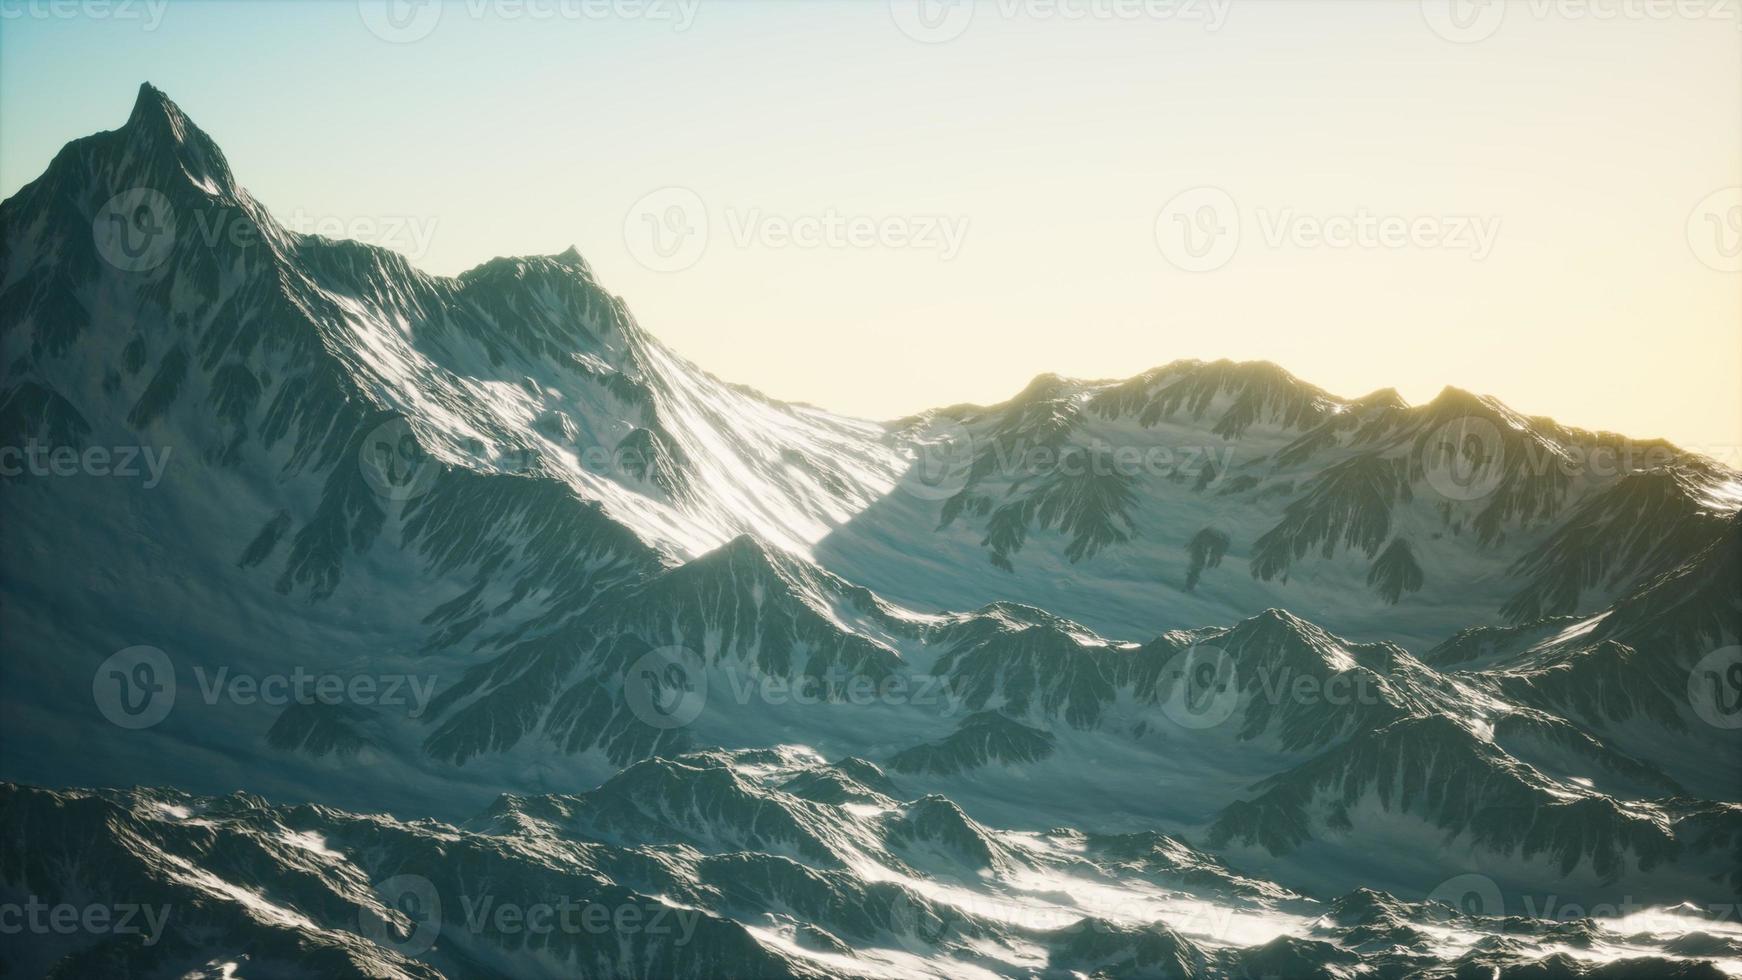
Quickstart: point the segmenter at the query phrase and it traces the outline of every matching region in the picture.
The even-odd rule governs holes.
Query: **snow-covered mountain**
[[[6,951],[8,968],[63,976],[505,976],[814,977],[983,976],[1304,977],[1496,975],[1720,978],[1711,960],[1742,956],[1742,926],[1699,919],[1683,908],[1644,908],[1627,923],[1509,916],[1501,909],[1409,902],[1363,888],[1324,904],[1230,870],[1211,856],[1161,834],[1017,833],[987,828],[938,795],[898,802],[900,790],[868,764],[841,765],[791,750],[686,756],[640,762],[590,792],[575,796],[504,797],[459,824],[360,815],[316,805],[277,805],[244,793],[204,798],[166,789],[58,791],[0,784],[0,857],[9,893],[33,897],[42,917],[92,896],[119,896],[113,934],[100,938],[56,936]]]
[[[453,279],[424,275],[391,251],[287,232],[236,181],[216,144],[148,84],[123,128],[74,141],[0,210],[0,443],[9,449],[0,530],[0,895],[167,903],[179,912],[163,944],[35,936],[4,957],[27,975],[866,975],[1298,976],[1705,975],[1742,971],[1742,926],[1689,917],[1739,898],[1742,860],[1742,475],[1666,444],[1584,432],[1452,389],[1418,407],[1389,392],[1342,400],[1267,364],[1179,362],[1115,383],[1041,377],[1009,402],[877,424],[783,403],[713,378],[647,335],[577,254],[495,260]],[[683,944],[622,928],[536,936],[466,921],[479,895],[527,906],[553,895],[691,921]],[[442,898],[434,943],[415,950],[395,937],[419,934],[380,883],[406,879]]]
[[[816,554],[828,566],[900,602],[970,606],[1010,596],[1072,617],[1101,630],[1132,636],[1245,616],[1271,606],[1311,610],[1316,621],[1349,634],[1427,646],[1474,622],[1516,622],[1596,610],[1721,534],[1724,518],[1742,505],[1735,472],[1661,442],[1643,442],[1520,416],[1494,400],[1449,388],[1427,405],[1409,407],[1391,390],[1352,400],[1336,398],[1268,363],[1178,362],[1121,382],[1081,382],[1044,376],[1002,406],[947,408],[900,424],[898,432],[941,438],[950,449],[933,449],[937,504],[906,494],[884,498],[820,544]],[[919,572],[890,560],[890,541],[925,556]]]

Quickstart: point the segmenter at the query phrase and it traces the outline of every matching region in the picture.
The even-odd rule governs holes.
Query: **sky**
[[[35,178],[65,141],[123,123],[141,80],[156,83],[223,147],[239,180],[287,226],[394,247],[430,273],[455,274],[498,255],[554,253],[574,245],[652,333],[715,374],[782,397],[874,419],[1011,396],[1039,373],[1118,379],[1179,358],[1265,359],[1344,397],[1391,386],[1418,404],[1452,384],[1576,426],[1670,439],[1742,466],[1742,22],[1735,0],[748,0],[298,0],[0,0],[0,196]]]

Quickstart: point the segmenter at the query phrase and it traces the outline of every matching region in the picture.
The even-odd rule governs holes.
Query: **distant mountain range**
[[[778,401],[707,375],[642,330],[578,254],[496,259],[454,279],[425,275],[390,250],[288,232],[237,183],[217,145],[149,84],[123,128],[68,143],[43,175],[0,205],[0,500],[0,908],[100,902],[170,910],[154,933],[23,928],[0,954],[11,975],[222,976],[1729,976],[1742,968],[1742,881],[1742,474],[1668,444],[1570,428],[1452,388],[1419,407],[1388,391],[1344,400],[1264,363],[1180,361],[1119,382],[1040,377],[1010,400],[877,424]],[[568,903],[575,928],[529,931],[526,910]]]

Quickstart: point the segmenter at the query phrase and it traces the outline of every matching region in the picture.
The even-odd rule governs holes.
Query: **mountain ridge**
[[[41,746],[33,758],[7,754],[0,780],[68,787],[150,781],[137,802],[221,787],[320,806],[303,812],[317,824],[344,808],[474,820],[468,860],[542,877],[547,857],[628,902],[687,894],[724,962],[807,976],[847,970],[855,942],[886,958],[867,974],[933,965],[1239,975],[1266,964],[1344,975],[1352,968],[1524,967],[1518,951],[1454,943],[1394,959],[1386,938],[1432,946],[1430,912],[1312,933],[1319,911],[1284,905],[1365,885],[1366,839],[1440,839],[1382,885],[1412,902],[1474,863],[1502,885],[1607,901],[1619,883],[1652,902],[1719,901],[1739,886],[1698,868],[1742,839],[1742,750],[1686,689],[1738,633],[1736,473],[1705,460],[1536,420],[1455,388],[1416,408],[1384,390],[1347,402],[1264,362],[1174,362],[1122,381],[1085,384],[1046,374],[1000,406],[940,409],[885,427],[767,398],[709,376],[644,332],[578,254],[493,259],[457,277],[429,277],[384,249],[286,232],[233,179],[219,149],[160,92],[145,85],[126,128],[71,143],[43,176],[0,205],[0,436],[7,445],[152,445],[176,450],[160,484],[27,473],[0,480],[9,507],[34,519],[0,528],[0,612],[11,653],[0,665],[0,742]],[[407,704],[246,701],[210,680],[218,671],[271,680],[294,670],[324,677],[428,680],[430,697]],[[351,969],[427,975],[417,958],[384,958],[333,910],[365,905],[404,925],[350,870],[337,897],[316,886],[297,898],[314,943]],[[161,191],[178,221],[217,201],[256,239],[152,234],[143,253],[104,237],[162,215],[127,182],[154,166],[180,183]],[[127,728],[107,664],[146,643],[180,688],[157,724]],[[1074,898],[1058,922],[1011,882],[1035,871],[1111,876],[1148,917],[1118,916]],[[552,951],[514,940],[436,953],[445,972],[559,972],[599,953],[583,941]],[[1250,944],[1188,928],[1199,899],[1291,923]],[[426,877],[472,872],[428,857],[457,831],[409,827]],[[1575,453],[1663,451],[1659,464],[1599,474]],[[269,874],[301,882],[303,844],[270,845]],[[147,862],[152,890],[197,873]],[[1270,877],[1246,880],[1219,863],[1225,850]],[[1593,932],[1618,954],[1663,946]],[[1168,463],[1121,472],[1120,449]],[[253,935],[245,907],[220,932]],[[1461,804],[1427,779],[1473,788]],[[27,812],[49,797],[10,786]]]

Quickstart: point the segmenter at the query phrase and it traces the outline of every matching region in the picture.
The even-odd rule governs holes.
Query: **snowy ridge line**
[[[1400,977],[1439,976],[1449,969],[1510,970],[1534,963],[1554,976],[1719,978],[1738,965],[1742,926],[1686,907],[1633,909],[1621,928],[1574,915],[1577,905],[1504,913],[1481,883],[1452,882],[1444,900],[1409,901],[1363,888],[1324,904],[1231,871],[1209,856],[1159,834],[1100,837],[1066,830],[1017,834],[976,825],[940,796],[899,803],[850,774],[896,789],[872,767],[791,749],[710,754],[641,763],[587,794],[570,797],[505,797],[464,826],[274,804],[250,796],[198,797],[168,790],[54,791],[0,783],[0,854],[6,858],[5,890],[30,893],[37,908],[81,907],[89,895],[128,896],[155,909],[150,932],[119,925],[38,933],[20,966],[47,958],[64,971],[246,968],[288,976],[562,976],[580,970],[672,976],[838,977],[1000,975],[1071,976],[1089,968],[1121,975],[1217,978],[1281,971],[1290,976],[1347,976],[1374,969]],[[882,805],[812,801],[802,793],[820,775]],[[617,840],[636,821],[631,847]]]
[[[278,966],[302,948],[336,974],[993,975],[1423,975],[1530,968],[1601,977],[1602,960],[1660,956],[1635,972],[1706,977],[1735,939],[1710,923],[1562,922],[1541,897],[1597,909],[1733,901],[1742,878],[1714,868],[1742,842],[1742,754],[1725,685],[1742,648],[1742,484],[1734,470],[1669,446],[1574,430],[1453,389],[1417,408],[1388,392],[1344,401],[1264,364],[1179,362],[1119,383],[1041,377],[1013,400],[876,425],[766,398],[706,375],[644,332],[577,253],[492,260],[456,278],[429,277],[388,251],[286,231],[237,185],[216,145],[148,85],[124,128],[68,144],[43,176],[0,205],[0,445],[173,447],[154,487],[52,472],[0,479],[10,512],[0,563],[0,612],[12,655],[0,664],[0,740],[42,747],[6,761],[4,888],[195,906],[201,917],[168,946],[36,939],[34,952],[72,972],[223,970],[226,955]],[[497,909],[576,899],[690,922],[689,941],[633,930],[613,946],[586,929],[552,938],[504,930],[475,905],[443,908],[443,944],[409,955],[395,945],[417,925],[378,882],[407,873]],[[282,706],[200,696],[192,682],[225,668],[241,674],[406,675],[437,679],[427,711],[397,712],[350,698]],[[1505,901],[1477,909],[1437,891],[1474,869]],[[1388,889],[1334,922],[1317,902],[1359,885]],[[144,645],[169,673],[110,672],[106,664]],[[218,796],[236,786],[356,812]],[[30,789],[142,782],[188,791]],[[528,882],[518,898],[478,882]]]

